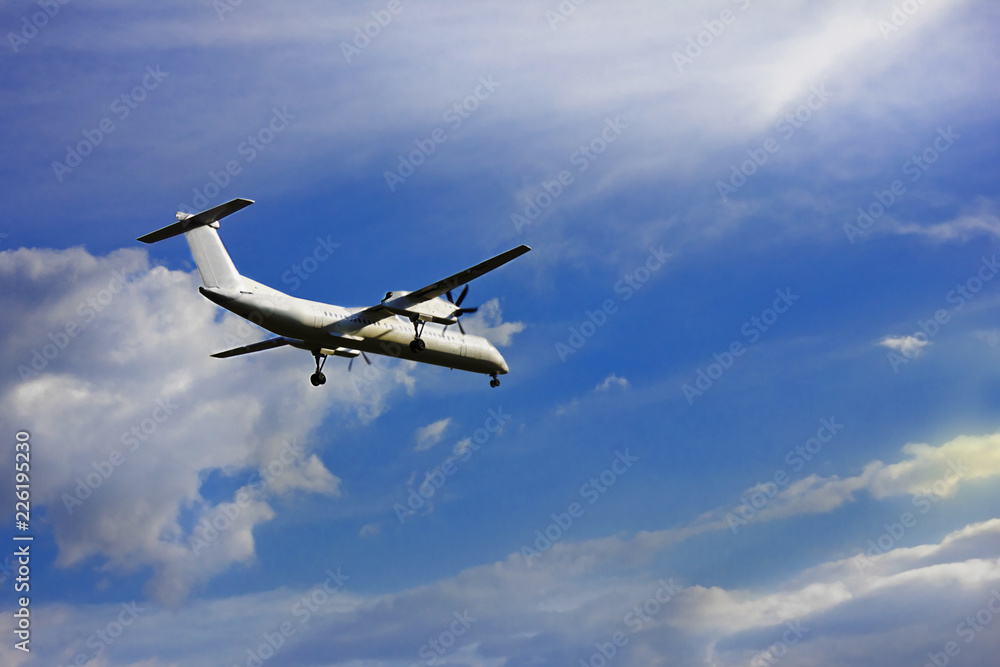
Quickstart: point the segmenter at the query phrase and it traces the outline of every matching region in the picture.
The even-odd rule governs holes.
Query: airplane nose
[[[494,348],[493,352],[494,356],[494,361],[499,369],[499,374],[506,374],[509,372],[509,368],[505,360],[501,354]]]

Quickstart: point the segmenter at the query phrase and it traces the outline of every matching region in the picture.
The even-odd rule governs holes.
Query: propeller
[[[470,285],[466,284],[460,293],[457,300],[453,299],[452,294],[450,290],[446,292],[447,300],[454,305],[457,309],[453,312],[453,316],[458,320],[457,323],[461,333],[465,335],[464,327],[463,329],[459,318],[465,314],[478,312],[478,307],[462,308],[461,305],[468,293]],[[443,328],[446,331],[448,324]]]
[[[361,355],[368,366],[372,363],[366,355],[362,350]],[[348,369],[350,373],[353,366],[353,361],[354,361],[356,357],[352,357],[350,360]]]

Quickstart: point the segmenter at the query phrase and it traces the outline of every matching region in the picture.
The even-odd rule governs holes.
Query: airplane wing
[[[245,354],[253,353],[291,344],[293,340],[283,337],[276,337],[245,346],[213,354],[211,356],[215,358],[228,358]]]
[[[398,314],[405,316],[412,307],[440,296],[481,276],[505,264],[530,251],[530,246],[521,245],[471,267],[415,291],[391,299],[391,295],[379,305],[361,311],[356,314],[364,319],[376,321]],[[445,319],[438,317],[428,316],[421,319],[447,324],[454,324],[453,320]]]
[[[228,358],[272,349],[286,345],[290,345],[297,348],[310,350],[313,346],[301,340],[282,337],[277,337],[210,355],[215,358]],[[325,354],[343,357],[352,358],[359,356],[362,351],[331,343],[330,347],[321,347],[321,351]],[[341,342],[345,339],[352,340],[363,340],[353,336],[338,336],[336,342]]]
[[[472,267],[408,294],[404,298],[408,300],[411,305],[432,299],[442,295],[448,291],[470,282],[475,279],[530,251],[530,247],[526,245],[521,245],[482,262]]]

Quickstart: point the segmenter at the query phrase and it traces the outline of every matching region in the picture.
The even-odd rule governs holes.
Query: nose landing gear
[[[490,375],[492,376],[491,377],[490,386],[494,388],[498,387],[500,384],[500,382],[495,373]]]

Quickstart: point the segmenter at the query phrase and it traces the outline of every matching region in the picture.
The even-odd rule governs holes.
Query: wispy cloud
[[[608,376],[600,383],[595,387],[595,391],[600,392],[609,392],[612,388],[625,389],[629,388],[629,383],[627,379],[618,376],[612,373]]]
[[[443,437],[445,432],[452,421],[450,417],[439,420],[428,425],[417,429],[415,435],[416,445],[413,451],[424,451],[429,449],[439,442]]]
[[[967,241],[978,236],[1000,236],[1000,219],[995,212],[995,206],[992,202],[981,200],[975,212],[963,214],[953,219],[942,222],[926,224],[904,223],[893,221],[891,229],[895,234],[921,236],[933,241],[941,242],[958,241]]]
[[[521,663],[540,658],[551,664],[573,664],[619,632],[629,640],[620,646],[622,664],[654,664],[665,655],[683,658],[685,664],[746,665],[793,629],[800,635],[784,647],[798,664],[850,664],[860,651],[879,664],[901,665],[898,646],[909,646],[918,658],[956,638],[957,625],[986,606],[1000,582],[1000,560],[996,555],[1000,518],[954,530],[938,542],[886,551],[869,570],[859,571],[851,558],[832,560],[792,573],[768,586],[743,588],[682,582],[671,576],[634,576],[620,556],[634,550],[635,544],[617,537],[588,543],[580,561],[542,560],[528,568],[518,555],[415,588],[380,595],[336,594],[323,604],[322,614],[309,616],[309,632],[298,632],[281,650],[287,659],[304,665],[335,653],[343,659],[396,662],[419,661],[418,648],[447,629],[457,613],[476,619],[475,632],[457,638],[450,652],[470,664]],[[260,644],[260,629],[278,625],[306,591],[281,591],[194,602],[189,613],[178,614],[153,606],[144,612],[145,621],[131,629],[128,644],[116,648],[116,657],[131,664],[145,655],[169,655],[195,667],[225,663],[240,653],[231,647]],[[46,605],[35,610],[55,639],[46,651],[81,648],[95,617],[117,613],[114,606],[83,608]],[[968,627],[961,649],[969,656],[988,656],[1000,649],[1000,636]],[[214,634],[227,630],[231,639],[186,650],[171,639],[195,629]],[[10,616],[0,622],[10,627]]]

